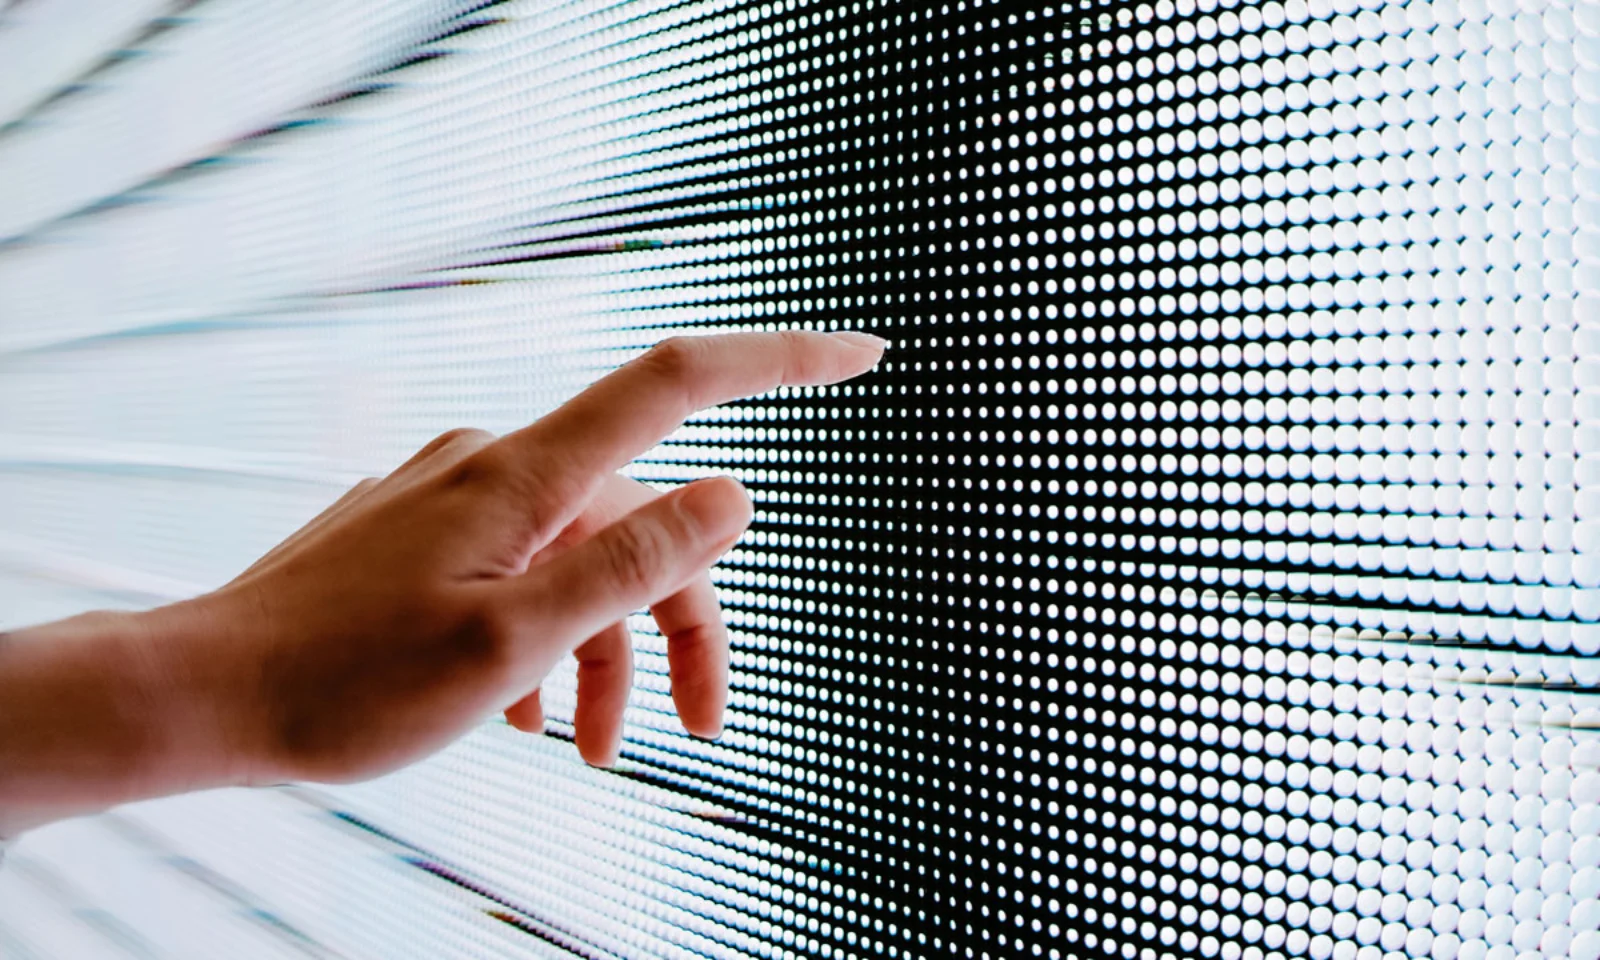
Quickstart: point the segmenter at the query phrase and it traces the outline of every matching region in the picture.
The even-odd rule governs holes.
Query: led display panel
[[[662,337],[742,329],[868,330],[892,341],[877,371],[842,386],[783,390],[702,413],[628,472],[661,488],[720,473],[743,480],[757,505],[753,526],[714,571],[733,635],[731,713],[720,741],[687,737],[671,710],[663,639],[637,616],[638,674],[619,766],[593,771],[571,748],[572,671],[545,686],[550,735],[532,738],[494,720],[431,761],[367,785],[224,792],[137,805],[29,834],[0,869],[0,955],[24,957],[1250,958],[1600,958],[1600,60],[1600,5],[1588,0],[1339,0],[1134,2],[997,0],[325,0],[314,3],[29,1],[0,8],[0,626],[172,600],[222,584],[363,476],[384,474],[442,429],[514,430]]]

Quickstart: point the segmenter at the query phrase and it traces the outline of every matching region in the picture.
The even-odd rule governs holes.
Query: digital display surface
[[[735,645],[728,730],[717,743],[687,737],[671,710],[663,639],[639,616],[637,680],[617,769],[587,769],[571,744],[572,670],[545,685],[551,735],[531,738],[496,720],[429,762],[367,785],[234,791],[142,804],[28,835],[0,869],[0,955],[23,957],[1301,958],[1600,958],[1600,2],[1528,0],[1045,3],[1020,0],[574,0],[570,2],[15,0],[0,20],[0,628],[101,608],[161,603],[220,586],[363,476],[384,474],[445,428],[516,429],[662,337],[737,329],[864,329],[892,340],[878,370],[842,386],[785,390],[704,413],[629,470],[663,487],[726,472],[752,491],[755,524],[714,571]]]

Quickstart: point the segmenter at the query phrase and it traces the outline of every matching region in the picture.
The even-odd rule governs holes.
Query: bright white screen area
[[[728,472],[752,489],[757,522],[715,572],[735,639],[729,731],[715,744],[686,737],[672,714],[662,639],[637,617],[638,676],[619,768],[588,770],[570,745],[571,672],[545,687],[553,736],[528,737],[495,720],[430,762],[368,785],[228,792],[143,804],[28,835],[0,869],[0,957],[83,957],[1268,958],[1600,958],[1600,3],[1521,0],[1068,1],[896,0],[453,0],[15,0],[0,7],[0,630],[96,608],[154,605],[221,585],[363,476],[386,473],[438,432],[460,426],[513,430],[665,335],[754,328],[869,329],[894,342],[881,370],[848,386],[785,392],[706,412],[630,470],[660,486]]]

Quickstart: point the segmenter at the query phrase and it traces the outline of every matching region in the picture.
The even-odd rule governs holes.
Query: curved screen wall
[[[1584,2],[884,2],[125,2],[33,0],[0,19],[0,608],[7,626],[98,607],[157,603],[222,583],[362,475],[385,472],[438,431],[461,424],[511,430],[670,333],[786,326],[877,331],[894,343],[880,371],[842,387],[785,391],[704,414],[633,468],[663,485],[729,472],[753,491],[756,523],[716,572],[735,637],[732,714],[720,743],[684,737],[669,708],[663,641],[639,618],[640,670],[620,767],[589,771],[570,746],[571,674],[546,687],[554,736],[531,739],[496,721],[429,763],[367,786],[215,794],[137,806],[29,836],[0,871],[0,954],[25,956],[1165,958],[1600,957],[1600,660],[1600,5]]]

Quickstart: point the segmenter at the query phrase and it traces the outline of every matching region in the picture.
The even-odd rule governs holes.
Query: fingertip
[[[886,339],[875,335],[857,331],[843,331],[832,334],[835,338],[857,348],[871,352],[878,356],[882,355],[889,343]]]
[[[529,720],[515,718],[508,712],[506,716],[509,725],[523,733],[531,735],[542,735],[545,731],[545,724],[542,716]]]
[[[676,669],[672,681],[672,701],[678,712],[678,720],[683,723],[683,729],[696,738],[713,741],[723,735],[723,716],[728,708],[728,681],[725,670],[713,668],[707,672],[706,667],[696,664],[697,669]]]
[[[747,504],[750,499],[746,487],[736,478],[730,475],[723,474],[695,481],[688,485],[717,489],[719,496],[736,497],[742,498]]]
[[[614,765],[620,752],[621,730],[621,719],[619,715],[602,714],[595,708],[600,705],[581,699],[578,714],[574,719],[574,744],[585,763],[596,768],[608,768]]]
[[[737,479],[731,476],[725,475],[709,479],[729,491],[724,495],[731,499],[736,498],[738,505],[737,514],[741,531],[752,521],[754,514],[754,504],[748,489]]]
[[[545,733],[545,722],[539,692],[536,691],[504,710],[504,717],[511,726],[524,733],[536,735]]]
[[[834,338],[848,345],[850,349],[847,356],[843,358],[844,368],[834,380],[843,380],[859,376],[873,369],[881,362],[889,341],[874,335],[852,331],[846,331],[833,334]]]
[[[620,757],[620,737],[615,737],[608,742],[597,744],[591,740],[578,743],[580,756],[589,766],[601,769],[610,769],[616,765]]]
[[[696,738],[707,741],[716,741],[720,739],[725,731],[724,721],[720,711],[716,717],[700,722],[691,727],[688,723],[684,724],[686,731]]]
[[[720,540],[737,537],[750,524],[754,512],[753,503],[748,492],[740,482],[730,476],[720,476],[693,482],[684,488],[679,500],[680,507],[707,536]]]
[[[633,678],[632,636],[624,622],[616,622],[575,651],[579,661],[577,708],[574,715],[574,740],[581,756],[591,767],[608,768],[615,765],[620,754],[627,704]]]

